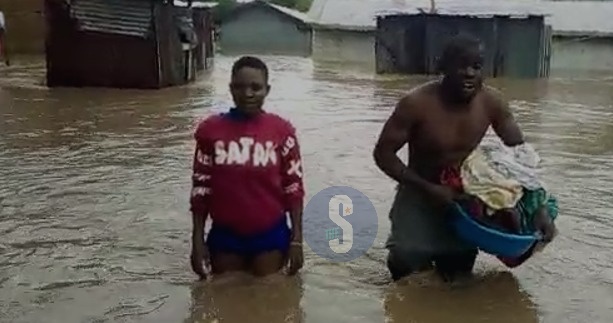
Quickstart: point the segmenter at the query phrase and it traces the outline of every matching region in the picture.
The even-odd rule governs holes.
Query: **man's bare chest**
[[[420,148],[442,153],[465,152],[470,152],[477,146],[485,134],[490,124],[490,120],[484,110],[479,107],[474,107],[472,111],[448,112],[433,113],[422,120],[418,128],[414,137],[418,140]]]

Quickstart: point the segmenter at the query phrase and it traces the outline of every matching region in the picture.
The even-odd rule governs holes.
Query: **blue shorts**
[[[252,236],[243,236],[239,235],[227,228],[217,226],[213,223],[212,227],[208,234],[207,241],[207,245],[209,250],[212,254],[222,252],[235,254],[247,257],[252,257],[265,252],[276,251],[280,251],[285,255],[289,248],[291,237],[291,231],[288,226],[286,216],[283,216],[281,221],[268,231]]]

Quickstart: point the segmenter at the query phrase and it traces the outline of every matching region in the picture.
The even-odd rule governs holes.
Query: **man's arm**
[[[410,130],[413,126],[415,122],[414,117],[412,116],[414,109],[411,96],[407,96],[399,101],[391,115],[384,125],[374,149],[373,155],[376,165],[387,175],[401,184],[406,183],[412,183],[422,188],[427,191],[431,191],[433,185],[421,177],[414,171],[405,165],[396,153],[410,140]]]
[[[281,148],[281,155],[282,171],[281,175],[284,192],[285,206],[286,210],[290,213],[290,217],[292,225],[292,241],[298,243],[302,243],[302,223],[304,191],[303,180],[303,172],[300,148],[294,127],[288,123],[287,127],[288,129]]]
[[[511,147],[520,145],[524,143],[524,139],[523,134],[510,109],[508,102],[504,99],[499,91],[490,89],[489,102],[490,117],[492,128],[505,145]]]

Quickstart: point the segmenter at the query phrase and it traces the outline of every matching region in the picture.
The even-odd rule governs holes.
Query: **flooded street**
[[[371,157],[372,147],[385,119],[400,96],[423,79],[375,76],[366,71],[342,69],[293,58],[265,58],[271,69],[272,91],[266,108],[289,118],[297,127],[303,150],[308,198],[329,185],[349,185],[365,193],[375,205],[380,220],[378,240],[368,254],[350,263],[335,263],[322,259],[307,249],[305,267],[298,278],[274,277],[258,282],[246,277],[228,277],[206,284],[197,282],[189,267],[191,221],[188,209],[193,142],[191,137],[196,121],[212,112],[225,110],[231,103],[227,87],[233,57],[217,57],[214,70],[190,86],[153,91],[94,89],[47,89],[44,85],[44,61],[40,58],[14,58],[12,67],[0,67],[0,318],[0,322],[163,322],[409,322],[430,323],[579,322],[608,323],[613,321],[613,194],[613,77],[600,76],[589,79],[552,79],[548,81],[489,81],[506,92],[522,128],[543,157],[544,177],[560,200],[559,237],[550,247],[521,267],[510,272],[491,257],[480,256],[478,267],[479,285],[451,291],[425,276],[400,285],[391,284],[386,270],[384,244],[389,228],[388,215],[395,184],[377,169]]]

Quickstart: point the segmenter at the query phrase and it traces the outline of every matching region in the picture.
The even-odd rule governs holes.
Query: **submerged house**
[[[375,32],[376,28],[375,13],[380,9],[395,7],[392,0],[314,0],[308,13],[313,30],[313,43],[312,56],[314,60],[351,63],[374,67],[375,47]]]
[[[483,70],[485,75],[491,77],[539,78],[548,76],[551,41],[551,28],[545,25],[545,14],[540,10],[529,7],[507,6],[489,7],[483,4],[471,7],[461,3],[456,6],[451,6],[389,11],[378,15],[375,53],[377,73],[438,74],[438,61],[448,40],[453,36],[460,33],[469,34],[479,39],[484,44],[484,59]]]
[[[198,38],[198,45],[195,50],[196,70],[199,71],[208,69],[212,67],[214,55],[214,21],[213,10],[219,3],[194,0],[190,3],[185,0],[174,0],[175,7],[186,8],[190,7],[192,15],[191,22]]]
[[[51,87],[57,86],[135,88],[159,88],[184,84],[195,80],[196,63],[195,54],[199,41],[193,26],[191,8],[181,8],[168,1],[156,0],[44,0],[47,32],[46,37],[47,85]]]
[[[551,63],[552,75],[570,75],[603,73],[609,75],[613,73],[613,2],[607,1],[549,1],[544,4],[547,11],[552,13],[547,22],[552,25],[553,33],[552,56]]]
[[[220,50],[225,53],[242,54],[261,54],[307,56],[311,56],[312,30],[307,16],[298,11],[269,3],[261,0],[255,0],[250,2],[240,3],[221,23],[219,41]]]

